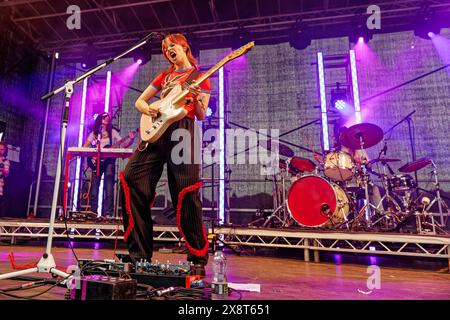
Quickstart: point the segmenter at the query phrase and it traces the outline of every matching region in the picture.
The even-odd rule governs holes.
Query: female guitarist
[[[104,158],[100,165],[100,172],[96,173],[96,164],[92,163],[91,167],[92,171],[91,176],[91,184],[89,197],[90,211],[97,215],[99,188],[102,176],[104,173],[104,187],[105,203],[102,210],[102,217],[106,219],[110,219],[113,217],[114,207],[114,192],[115,170],[115,158]],[[111,146],[125,148],[129,146],[133,143],[136,133],[131,131],[126,139],[122,139],[117,130],[112,127],[111,118],[110,114],[106,112],[96,117],[93,127],[93,130],[88,137],[83,146],[86,147],[97,147],[98,142],[100,142],[100,147],[102,148],[113,147]],[[116,145],[121,142],[121,145]]]
[[[144,259],[151,261],[153,248],[153,225],[151,215],[151,206],[155,196],[155,190],[162,173],[164,165],[167,164],[168,181],[173,205],[176,211],[178,227],[185,240],[189,251],[187,259],[194,264],[195,275],[205,276],[205,268],[208,258],[208,244],[202,220],[202,206],[198,191],[200,187],[199,176],[200,166],[193,161],[194,153],[200,153],[194,147],[195,143],[191,143],[190,154],[192,160],[188,163],[173,161],[171,154],[172,149],[178,142],[171,139],[174,129],[186,129],[190,134],[191,142],[194,142],[194,119],[203,120],[209,103],[211,86],[209,79],[198,85],[192,82],[201,76],[186,38],[180,34],[169,34],[162,40],[162,52],[169,65],[167,69],[158,74],[137,100],[135,105],[139,112],[154,118],[158,115],[158,109],[148,104],[149,100],[159,92],[162,100],[168,95],[171,89],[178,85],[189,89],[189,93],[183,102],[183,106],[187,113],[185,117],[173,123],[162,135],[159,139],[152,143],[142,142],[130,159],[121,175],[123,217],[125,233],[124,237],[131,257],[135,260]]]

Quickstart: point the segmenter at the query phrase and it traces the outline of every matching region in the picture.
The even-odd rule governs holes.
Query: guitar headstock
[[[223,60],[228,61],[230,61],[239,57],[243,55],[249,51],[254,47],[254,41],[252,41],[234,51],[226,56]]]

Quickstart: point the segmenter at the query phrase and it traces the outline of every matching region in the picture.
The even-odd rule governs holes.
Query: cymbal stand
[[[364,208],[360,209],[365,211],[365,223],[370,229],[372,226],[372,217],[370,204],[369,193],[369,175],[367,171],[366,165],[367,164],[363,163],[361,164],[362,172],[364,189],[365,197],[365,203]],[[363,137],[360,133],[359,135],[360,145],[360,149],[364,151],[364,141]]]
[[[395,228],[400,221],[395,214],[396,212],[400,212],[401,208],[393,197],[390,192],[389,181],[389,175],[387,169],[391,175],[394,173],[387,162],[382,162],[383,168],[383,173],[382,178],[383,182],[383,186],[385,190],[385,195],[380,199],[379,203],[375,206],[371,204],[372,208],[378,212],[381,216],[372,224],[375,225],[382,221],[388,223],[393,221],[395,224],[387,227],[390,229]],[[386,203],[386,209],[382,204]],[[385,221],[386,218],[392,221]]]
[[[449,209],[447,205],[443,200],[441,197],[440,190],[440,186],[438,177],[437,168],[434,162],[432,161],[431,161],[433,168],[433,169],[432,173],[434,177],[435,195],[434,199],[432,200],[426,208],[425,211],[429,212],[433,205],[437,202],[440,218],[440,227],[445,227],[446,224],[444,220],[443,209],[445,208],[447,211],[447,220],[449,213]]]
[[[380,200],[375,209],[376,210],[384,215],[386,214],[386,212],[384,208],[383,203],[386,202],[386,207],[389,212],[392,208],[392,205],[394,205],[396,211],[401,211],[401,209],[397,202],[398,201],[395,201],[391,194],[389,186],[389,174],[387,173],[387,169],[389,169],[389,173],[392,175],[394,173],[387,162],[382,162],[383,166],[383,186],[386,192],[385,194]]]
[[[289,227],[288,221],[288,217],[287,213],[288,213],[286,205],[286,192],[285,183],[286,169],[282,168],[280,173],[281,181],[281,192],[280,190],[277,175],[274,176],[275,184],[276,196],[277,200],[280,198],[279,195],[281,196],[281,201],[276,205],[280,205],[267,217],[262,217],[256,220],[249,223],[248,226],[251,226],[261,221],[265,220],[262,226],[265,227],[269,226],[272,220],[276,219],[281,223],[281,227]],[[275,203],[279,201],[274,201]]]

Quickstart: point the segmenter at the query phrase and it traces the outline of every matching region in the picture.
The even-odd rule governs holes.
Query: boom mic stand
[[[67,81],[64,85],[53,91],[52,91],[41,97],[41,100],[44,101],[63,91],[65,92],[65,99],[62,122],[61,123],[61,140],[57,163],[50,220],[47,241],[46,250],[36,267],[30,268],[23,270],[0,275],[0,280],[8,279],[27,274],[34,273],[49,273],[55,276],[59,276],[65,278],[60,282],[63,284],[72,281],[72,275],[57,269],[55,261],[51,252],[58,197],[61,174],[62,164],[66,134],[68,123],[70,100],[73,93],[73,86],[82,81],[103,68],[152,40],[164,36],[160,33],[152,32],[146,36],[135,45],[129,49],[115,57],[107,60],[101,64],[87,71],[82,75],[72,80]],[[63,203],[64,210],[66,209]],[[63,215],[66,216],[65,211]]]

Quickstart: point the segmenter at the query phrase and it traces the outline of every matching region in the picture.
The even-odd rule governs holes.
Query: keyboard
[[[126,158],[130,157],[133,153],[133,149],[129,148],[100,148],[100,154],[101,158]],[[97,156],[97,148],[83,147],[69,147],[67,152],[74,156],[93,157]]]

